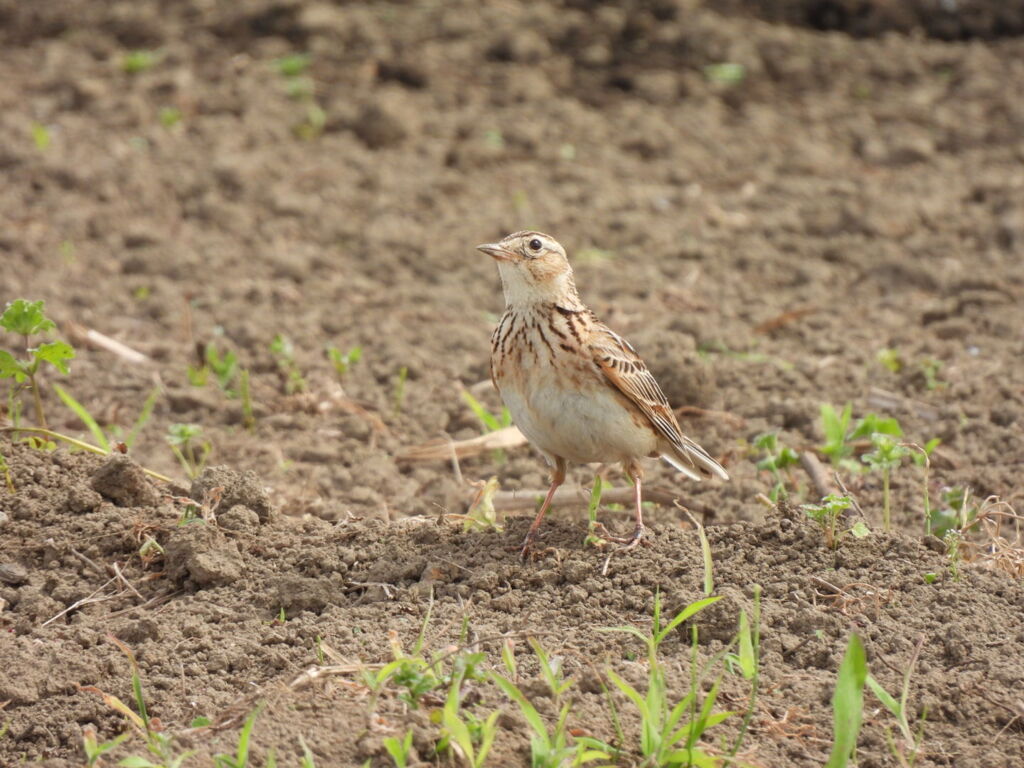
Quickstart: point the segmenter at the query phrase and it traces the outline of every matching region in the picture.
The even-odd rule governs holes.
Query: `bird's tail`
[[[694,480],[702,480],[701,475],[715,476],[723,480],[728,480],[729,476],[725,469],[701,447],[684,436],[682,445],[672,445],[669,450],[661,454],[662,458],[682,473]]]

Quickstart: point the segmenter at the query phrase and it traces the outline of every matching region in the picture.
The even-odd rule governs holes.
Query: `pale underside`
[[[551,304],[507,311],[493,337],[492,375],[515,424],[552,465],[558,457],[572,463],[621,462],[629,467],[639,458],[660,456],[692,479],[700,479],[700,471],[728,479],[723,468],[697,444],[683,435],[662,390],[632,347],[584,309],[573,311]]]

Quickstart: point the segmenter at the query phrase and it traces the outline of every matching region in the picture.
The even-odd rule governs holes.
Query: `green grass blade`
[[[866,678],[866,683],[868,687],[885,707],[896,717],[900,717],[900,705],[893,696],[890,695],[877,681],[872,675],[868,674]]]
[[[745,610],[741,609],[739,621],[739,651],[738,655],[741,670],[745,679],[750,680],[752,679],[757,670],[757,662],[754,651],[752,637],[749,620]]]
[[[661,631],[657,633],[655,640],[658,643],[680,624],[692,617],[700,611],[721,599],[721,596],[713,596],[695,602],[690,604],[674,617]]]
[[[139,414],[130,431],[124,441],[125,445],[130,449],[141,431],[150,418],[156,403],[160,395],[160,387],[155,387],[149,394]]]
[[[111,451],[110,444],[106,436],[96,421],[84,406],[79,403],[73,396],[59,385],[55,383],[53,385],[54,390],[63,403],[76,414],[89,430],[98,446],[108,453]]]
[[[467,390],[463,389],[461,393],[462,398],[488,431],[493,432],[502,428],[501,424],[496,417],[492,414]]]
[[[491,673],[491,678],[507,697],[514,701],[518,706],[531,728],[547,750],[550,751],[552,745],[545,723],[536,709],[513,683],[505,678],[495,673]]]
[[[852,633],[839,669],[833,700],[834,733],[833,746],[825,768],[845,768],[855,748],[861,724],[863,701],[863,689],[867,676],[867,669],[865,653],[860,638]]]

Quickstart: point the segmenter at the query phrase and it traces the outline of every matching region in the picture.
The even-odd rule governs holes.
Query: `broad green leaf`
[[[69,374],[69,368],[66,361],[75,358],[75,351],[67,342],[56,341],[44,343],[29,351],[31,351],[37,359],[48,362],[55,366],[62,374]]]
[[[859,635],[851,634],[846,651],[839,668],[835,692],[832,699],[834,726],[834,734],[833,747],[825,768],[845,768],[855,748],[861,724],[863,701],[863,689],[867,676],[867,669],[865,653]]]
[[[21,363],[10,353],[0,349],[0,378],[13,378],[17,383],[21,383],[28,378],[27,374]]]
[[[850,528],[850,532],[857,538],[862,538],[870,535],[871,531],[870,530],[864,521],[858,521]]]
[[[117,764],[123,768],[160,768],[159,764],[154,763],[143,757],[139,756],[131,756],[123,759]]]
[[[23,299],[18,299],[7,304],[3,314],[0,318],[0,326],[13,333],[28,336],[54,329],[55,324],[44,316],[44,301],[29,302]]]

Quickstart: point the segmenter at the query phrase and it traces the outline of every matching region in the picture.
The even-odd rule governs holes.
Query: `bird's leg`
[[[625,472],[634,484],[635,516],[635,526],[632,535],[628,537],[605,536],[608,540],[625,545],[622,549],[627,550],[632,549],[642,542],[647,543],[644,537],[646,529],[643,523],[642,512],[642,485],[643,471],[639,464],[634,461],[624,465]]]
[[[550,487],[541,507],[529,529],[520,549],[520,554],[523,559],[527,559],[538,529],[549,508],[555,492],[560,485],[564,482],[566,473],[566,464],[564,459],[556,456],[554,469],[552,471],[552,479]]]

